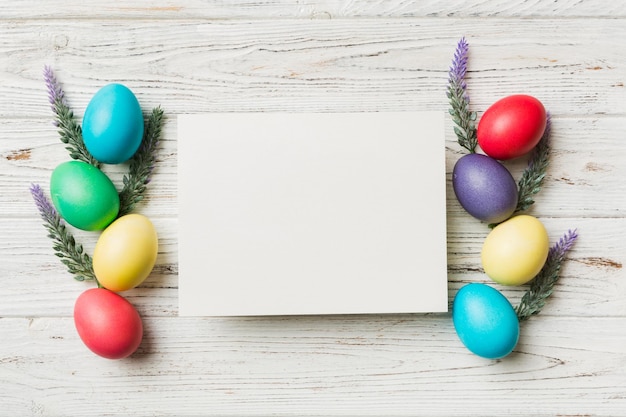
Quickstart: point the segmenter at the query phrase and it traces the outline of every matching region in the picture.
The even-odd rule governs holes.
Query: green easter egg
[[[105,229],[117,216],[120,204],[119,196],[114,185],[108,177],[97,168],[87,163],[79,161],[69,161],[61,164],[53,171],[50,182],[50,191],[53,204],[63,219],[71,225],[79,229],[92,231]]]

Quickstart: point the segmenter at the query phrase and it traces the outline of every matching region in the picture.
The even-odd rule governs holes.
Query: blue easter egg
[[[497,359],[509,355],[517,344],[519,337],[519,321],[514,309],[510,303],[499,291],[492,287],[481,283],[472,283],[464,286],[457,293],[454,300],[452,316],[455,329],[460,340],[470,351],[479,356],[490,359]]]
[[[88,151],[100,162],[111,164],[117,164],[128,160],[135,154],[141,143],[144,130],[144,120],[139,102],[131,90],[122,84],[108,84],[100,89],[91,99],[85,111],[82,124],[83,140]]]
[[[509,171],[498,161],[488,156],[474,153],[465,155],[458,160],[453,170],[452,182],[455,194],[462,207],[471,215],[476,218],[489,223],[498,223],[508,219],[515,211],[518,201],[518,191],[516,183]]]

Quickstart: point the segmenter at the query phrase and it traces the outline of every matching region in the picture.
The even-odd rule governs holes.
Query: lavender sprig
[[[475,122],[477,118],[477,113],[469,110],[470,99],[466,91],[467,86],[465,80],[467,69],[469,46],[464,37],[458,42],[451,68],[449,70],[449,75],[447,91],[447,96],[450,102],[451,107],[449,111],[453,121],[456,125],[454,129],[459,145],[471,152],[475,154],[477,145],[476,127]]]
[[[530,287],[521,300],[519,305],[516,309],[516,313],[520,321],[524,321],[533,315],[538,314],[545,304],[548,297],[552,294],[554,286],[559,278],[559,273],[566,254],[571,248],[577,239],[578,235],[576,230],[569,230],[557,243],[550,248],[546,262],[544,266],[537,276],[532,281]]]
[[[48,92],[48,96],[51,107],[56,117],[55,124],[59,129],[60,140],[67,145],[66,148],[69,152],[71,158],[85,162],[97,167],[99,167],[99,163],[89,152],[84,145],[81,126],[75,119],[72,111],[66,101],[64,92],[57,80],[52,70],[49,66],[44,66],[44,77]]]
[[[524,171],[518,183],[518,203],[515,212],[521,212],[526,210],[535,203],[533,196],[539,192],[543,183],[549,163],[549,157],[551,149],[550,139],[551,127],[551,116],[548,112],[546,127],[542,136],[539,142],[533,150],[527,167]]]
[[[137,203],[143,199],[143,195],[150,180],[155,163],[164,114],[161,108],[157,106],[152,112],[146,122],[146,127],[140,148],[132,158],[130,163],[128,176],[123,176],[123,188],[120,194],[120,208],[118,218],[131,212]]]
[[[44,194],[40,186],[36,184],[32,184],[30,190],[32,196],[44,221],[44,226],[49,232],[48,237],[53,240],[53,247],[56,256],[60,258],[62,262],[78,281],[91,280],[98,282],[93,271],[92,260],[90,256],[84,252],[82,245],[78,244],[71,233],[67,229],[59,214]]]

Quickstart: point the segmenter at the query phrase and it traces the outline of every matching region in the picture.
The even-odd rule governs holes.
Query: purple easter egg
[[[490,223],[499,223],[509,218],[515,210],[518,200],[518,192],[516,183],[509,171],[498,161],[488,156],[474,153],[461,157],[455,165],[452,178],[453,188],[459,203],[469,214],[478,219]]]

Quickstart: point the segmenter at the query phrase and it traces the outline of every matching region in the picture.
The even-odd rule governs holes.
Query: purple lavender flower
[[[37,184],[31,184],[30,191],[32,196],[35,201],[37,207],[41,216],[44,221],[49,224],[53,224],[60,221],[60,217],[58,213],[52,204],[45,195],[41,187]]]
[[[58,129],[61,141],[69,146],[65,147],[69,152],[72,158],[88,163],[99,168],[99,163],[89,152],[84,145],[82,135],[82,129],[79,123],[75,120],[73,112],[70,108],[66,100],[65,94],[57,80],[50,66],[45,66],[43,73],[48,92],[48,97],[52,110],[56,116],[53,123]]]
[[[449,82],[457,84],[464,90],[466,89],[466,85],[464,80],[467,70],[468,55],[469,49],[469,45],[463,36],[459,41],[454,56],[452,64],[449,71]]]
[[[75,279],[80,281],[87,280],[93,280],[97,282],[93,269],[91,257],[85,252],[82,245],[76,242],[75,238],[66,227],[61,217],[45,195],[40,186],[33,183],[29,189],[44,222],[44,226],[48,231],[48,236],[53,242],[52,246],[56,256],[60,258],[61,262],[66,266],[68,271],[73,274]]]
[[[58,113],[57,109],[57,105],[60,104],[67,107],[64,91],[58,82],[51,67],[46,65],[44,68],[44,78],[48,91],[48,98],[51,105],[52,109],[55,113]]]
[[[578,237],[577,230],[570,230],[556,243],[549,249],[548,256],[543,268],[531,283],[530,287],[522,298],[520,303],[516,309],[517,315],[520,321],[526,320],[531,316],[539,313],[545,305],[547,299],[552,293],[555,285],[558,280],[561,267],[567,253],[572,247]]]
[[[575,242],[578,237],[578,234],[576,229],[570,230],[556,243],[550,248],[548,256],[549,260],[559,261],[559,262],[563,260],[567,252],[571,249]]]
[[[476,112],[469,111],[469,104],[470,100],[466,90],[467,86],[465,79],[467,69],[469,46],[464,36],[458,43],[449,72],[447,95],[451,107],[449,112],[455,125],[454,129],[459,145],[466,149],[471,153],[475,153],[477,145],[476,129],[475,124],[477,117]]]

